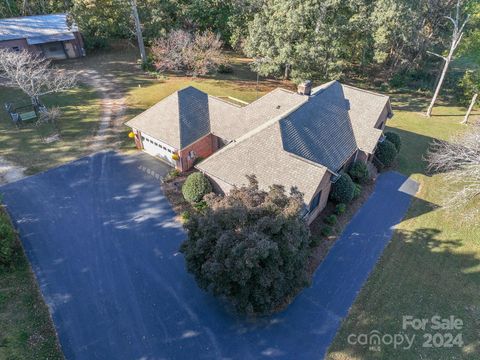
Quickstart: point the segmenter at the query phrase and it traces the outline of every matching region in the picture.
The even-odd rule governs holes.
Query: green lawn
[[[59,348],[48,310],[42,299],[37,285],[27,260],[21,249],[18,243],[18,251],[12,268],[7,270],[0,268],[0,360],[49,360],[64,359]],[[10,224],[7,216],[2,208],[0,208],[0,224]]]
[[[61,164],[75,159],[88,153],[92,138],[98,127],[100,116],[100,102],[97,93],[90,87],[80,86],[74,89],[61,93],[43,97],[42,101],[49,107],[58,106],[63,112],[56,128],[51,124],[36,126],[32,123],[26,124],[19,128],[15,127],[9,116],[3,108],[4,102],[14,102],[18,104],[29,104],[29,99],[19,90],[7,88],[0,88],[0,103],[2,107],[0,111],[0,156],[4,157],[17,165],[27,168],[27,174],[32,174]],[[57,133],[61,136],[59,140],[48,144],[45,139]]]
[[[447,140],[452,136],[463,131],[468,131],[468,127],[460,125],[465,109],[446,106],[436,107],[432,118],[423,117],[418,111],[427,107],[422,99],[410,102],[405,98],[394,95],[396,112],[394,117],[389,123],[390,128],[402,136],[403,144],[398,163],[398,170],[420,181],[421,187],[404,220],[395,231],[393,238],[350,311],[329,351],[327,359],[480,359],[480,234],[479,217],[466,216],[468,209],[444,209],[448,196],[443,174],[427,175],[423,157],[433,138]],[[430,318],[435,315],[446,317],[453,315],[463,320],[464,325],[461,331],[465,344],[464,348],[423,348],[423,332],[405,331],[410,335],[416,334],[416,339],[411,350],[394,349],[392,345],[383,345],[380,352],[369,350],[368,346],[350,345],[348,341],[349,334],[369,333],[375,329],[384,334],[402,333],[402,315],[409,315],[419,318]],[[479,111],[473,116],[478,119]]]
[[[211,95],[221,97],[232,97],[248,103],[253,101],[277,87],[292,88],[292,84],[289,82],[261,78],[257,87],[256,74],[250,70],[249,63],[247,59],[240,57],[233,53],[227,53],[228,57],[228,61],[234,72],[227,74],[215,73],[206,77],[198,78],[170,74],[157,79],[150,79],[146,80],[142,83],[138,82],[135,88],[130,88],[127,101],[130,109],[130,114],[135,115],[153,105],[167,96],[178,90],[188,86],[193,86]]]

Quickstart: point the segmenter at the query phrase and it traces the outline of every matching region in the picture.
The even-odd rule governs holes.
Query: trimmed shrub
[[[385,134],[384,134],[387,140],[394,144],[395,148],[396,148],[397,152],[400,152],[401,146],[401,138],[397,133],[391,132],[385,132]]]
[[[330,194],[330,198],[334,201],[338,203],[348,203],[352,201],[354,192],[354,187],[355,189],[354,183],[351,178],[348,174],[342,174],[338,180],[332,185],[332,190]]]
[[[366,164],[360,161],[355,161],[351,166],[348,173],[354,181],[363,182],[365,182],[368,178],[369,174],[368,169]]]
[[[321,230],[321,234],[326,237],[327,237],[331,235],[333,231],[332,227],[327,225],[328,226],[324,226]]]
[[[342,203],[340,203],[336,205],[335,209],[335,213],[338,215],[343,215],[341,214],[345,213],[346,209],[346,204]]]
[[[187,177],[185,182],[182,187],[182,193],[184,197],[187,201],[195,203],[201,201],[203,198],[203,196],[211,192],[212,192],[212,187],[209,181],[203,173],[199,172],[195,172]]]
[[[354,199],[358,198],[361,194],[362,190],[362,186],[359,184],[355,183],[354,193],[353,197]]]
[[[15,249],[15,233],[11,225],[4,214],[0,214],[0,266],[8,266],[12,263],[14,255]]]
[[[336,215],[332,214],[333,215],[330,215],[324,218],[324,222],[329,225],[333,225],[336,224],[337,220],[337,219]]]
[[[377,149],[375,153],[375,155],[378,159],[383,165],[384,166],[388,167],[392,165],[398,153],[394,144],[388,140],[386,138],[384,141],[378,144]]]

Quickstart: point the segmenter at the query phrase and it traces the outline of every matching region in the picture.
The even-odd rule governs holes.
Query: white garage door
[[[172,148],[167,145],[162,143],[157,140],[150,137],[142,133],[142,142],[144,151],[154,156],[161,158],[169,163],[173,166],[175,166],[175,161],[171,158],[174,152]]]

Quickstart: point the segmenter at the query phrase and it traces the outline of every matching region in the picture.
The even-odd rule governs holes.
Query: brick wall
[[[325,207],[327,203],[329,196],[331,188],[331,172],[326,172],[324,176],[321,180],[317,189],[312,199],[321,191],[321,195],[319,204],[312,212],[308,214],[307,223],[310,224],[321,212]],[[308,203],[307,206],[311,206]]]
[[[194,163],[197,158],[206,158],[215,152],[218,148],[218,140],[216,136],[212,134],[208,134],[190,145],[182,149],[178,153],[180,159],[179,163],[180,167],[179,171],[184,171],[188,170],[192,167]],[[195,153],[195,157],[192,158],[190,155],[191,150]]]

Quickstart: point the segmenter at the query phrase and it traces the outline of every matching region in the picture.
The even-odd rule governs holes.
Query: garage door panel
[[[154,139],[147,136],[142,136],[142,143],[144,151],[156,157],[158,157],[168,162],[173,166],[175,166],[175,162],[172,158],[173,152],[171,149],[169,150],[166,146]]]

